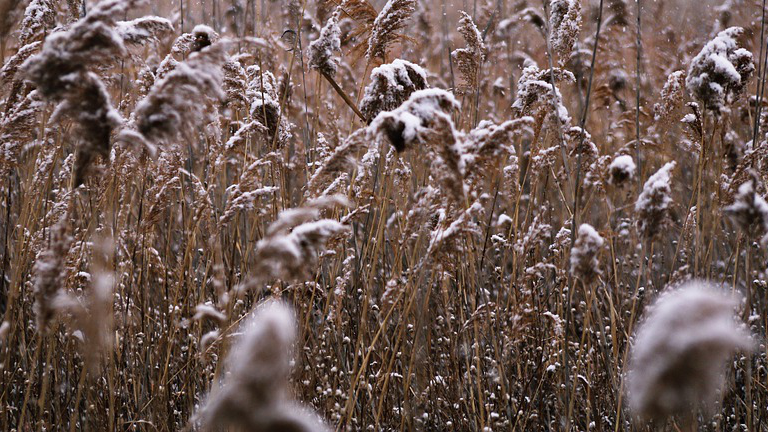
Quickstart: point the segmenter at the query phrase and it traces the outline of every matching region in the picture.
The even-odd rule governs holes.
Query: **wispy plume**
[[[640,416],[661,419],[674,415],[690,415],[698,408],[711,409],[719,397],[719,393],[723,386],[726,363],[735,351],[751,349],[752,343],[746,330],[737,325],[735,309],[737,300],[706,281],[692,281],[661,295],[646,314],[638,330],[633,343],[628,375],[628,394],[631,408]]]
[[[372,27],[370,36],[368,40],[368,48],[366,52],[367,59],[374,60],[386,61],[386,55],[391,44],[404,37],[400,32],[405,26],[406,22],[411,16],[416,8],[416,0],[388,0],[374,21]]]
[[[288,381],[293,347],[297,333],[294,314],[290,308],[279,301],[269,300],[255,308],[239,330],[241,334],[226,360],[229,371],[221,386],[214,389],[193,421],[202,425],[202,430],[211,431],[232,427],[253,431],[276,431],[321,432],[327,430],[322,420],[309,408],[292,401],[289,395]]]
[[[712,40],[705,45],[696,57],[692,60],[686,81],[687,86],[693,96],[703,104],[705,108],[718,113],[731,104],[743,94],[750,79],[755,70],[752,54],[747,50],[738,46],[737,39],[745,30],[739,27],[731,27],[721,32]]]
[[[461,17],[459,24],[458,30],[464,39],[466,47],[454,50],[451,54],[458,68],[462,78],[462,83],[458,90],[464,92],[470,92],[475,90],[479,82],[480,67],[486,56],[487,50],[480,32],[471,17],[465,11],[460,11]]]
[[[190,55],[187,60],[179,64],[162,79],[153,86],[146,98],[137,105],[135,112],[137,129],[147,141],[155,145],[169,141],[186,131],[195,130],[197,122],[204,118],[209,99],[219,99],[225,97],[222,88],[222,66],[227,58],[223,41],[207,47]]]
[[[662,232],[668,221],[668,211],[672,201],[671,192],[671,173],[677,163],[673,161],[667,163],[649,178],[645,183],[642,191],[635,204],[635,210],[637,213],[637,220],[638,228],[643,238],[652,239]]]

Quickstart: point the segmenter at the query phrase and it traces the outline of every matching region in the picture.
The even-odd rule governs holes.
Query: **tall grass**
[[[768,163],[763,0],[656,1],[584,0],[433,2],[408,0],[238,1],[0,1],[0,173],[0,430],[479,430],[768,430],[768,377],[764,339],[768,322],[766,167]]]

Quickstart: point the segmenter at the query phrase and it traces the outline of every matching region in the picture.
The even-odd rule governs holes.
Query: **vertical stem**
[[[184,32],[184,0],[180,0],[180,16],[181,34],[185,33]]]
[[[580,124],[580,142],[576,148],[577,156],[577,161],[575,177],[574,196],[573,215],[571,219],[571,249],[574,247],[576,235],[579,208],[582,156],[580,149],[585,139],[585,126],[589,109],[596,57],[599,41],[600,32],[602,23],[603,0],[600,0],[597,21],[595,40],[592,53],[590,72],[584,108],[582,112]],[[565,383],[567,389],[570,383],[570,376],[568,360],[568,333],[570,329],[571,315],[570,303],[565,305],[565,323],[564,340],[565,344],[564,355],[564,365]],[[572,278],[568,276],[569,286],[568,298],[572,295],[572,292],[575,285]],[[570,415],[566,413],[566,430],[570,430]],[[553,91],[555,91],[554,82],[554,77],[552,74],[552,68],[550,67]],[[568,400],[568,392],[566,392],[566,410],[569,405]]]
[[[757,70],[758,79],[756,91],[756,99],[755,114],[753,130],[753,148],[756,144],[757,138],[759,134],[761,107],[763,91],[764,91],[765,71],[764,57],[768,57],[764,51],[765,12],[766,0],[762,0],[761,22],[761,26],[759,46],[759,51],[758,72]]]
[[[641,88],[641,57],[642,53],[641,30],[641,0],[636,0],[637,7],[636,48],[636,115],[635,120],[636,136],[635,161],[637,168],[637,177],[639,191],[642,187],[642,173],[640,148],[641,144],[640,125],[640,110]]]

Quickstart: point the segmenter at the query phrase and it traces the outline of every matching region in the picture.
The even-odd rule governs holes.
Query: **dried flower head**
[[[570,261],[571,266],[570,271],[573,276],[579,279],[585,284],[590,284],[602,274],[600,268],[598,258],[599,253],[604,241],[597,231],[590,224],[580,224],[578,231],[578,235],[571,250]]]
[[[559,66],[563,67],[570,58],[575,43],[578,38],[582,23],[581,10],[581,2],[578,0],[551,0],[550,5],[549,29],[550,31],[549,38],[552,49],[557,56]]]
[[[325,25],[321,30],[318,39],[310,43],[308,48],[309,52],[309,67],[320,71],[321,73],[330,77],[335,77],[339,63],[339,59],[334,54],[341,51],[341,43],[340,38],[341,34],[341,30],[338,24],[340,11],[336,11],[329,19]]]
[[[476,90],[479,83],[479,79],[480,67],[485,58],[487,51],[481,34],[471,17],[465,11],[460,11],[461,18],[459,22],[458,30],[463,37],[466,45],[465,48],[461,48],[454,50],[451,54],[459,70],[463,82],[458,90],[464,92],[470,92]]]
[[[694,97],[703,103],[704,107],[719,113],[726,107],[738,99],[743,93],[755,69],[752,54],[745,49],[739,48],[736,39],[745,31],[739,27],[732,27],[722,31],[712,40],[705,45],[696,57],[692,60],[686,81],[687,87]]]
[[[227,358],[229,373],[219,388],[213,390],[203,408],[195,416],[206,431],[218,430],[222,428],[233,427],[251,431],[275,431],[318,432],[326,430],[325,425],[311,410],[290,400],[288,393],[288,381],[293,346],[296,336],[296,326],[294,312],[286,305],[276,300],[269,300],[255,308],[241,328],[241,335]]]
[[[383,62],[386,58],[387,51],[390,45],[403,37],[399,32],[405,27],[405,24],[415,10],[416,4],[416,0],[388,0],[374,21],[368,41],[368,48],[366,54],[366,58],[370,60],[379,59]]]
[[[402,59],[396,59],[392,63],[379,66],[373,69],[370,77],[371,81],[365,89],[364,95],[360,105],[360,110],[368,122],[372,121],[380,112],[393,110],[401,105],[416,91],[428,88],[427,73],[424,69],[417,65]]]
[[[634,178],[636,170],[636,165],[632,157],[628,155],[621,155],[614,158],[608,168],[609,180],[610,184],[618,186]]]
[[[668,208],[672,202],[670,181],[671,179],[671,172],[677,164],[673,161],[667,163],[647,180],[639,197],[635,205],[635,210],[637,213],[637,220],[638,228],[643,238],[652,239],[658,234],[662,232],[668,221]]]
[[[632,347],[628,378],[628,393],[630,407],[640,416],[660,419],[679,414],[692,414],[696,408],[712,408],[724,383],[724,368],[728,359],[737,350],[747,350],[751,348],[751,341],[748,333],[737,325],[735,311],[737,303],[734,298],[705,281],[691,281],[680,287],[662,294],[648,311],[636,334]]]

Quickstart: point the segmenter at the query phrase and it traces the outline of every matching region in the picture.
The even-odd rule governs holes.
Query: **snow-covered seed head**
[[[691,281],[678,288],[664,293],[647,312],[638,330],[632,345],[628,376],[628,394],[630,408],[641,417],[661,419],[674,415],[691,413],[698,408],[710,409],[716,402],[724,380],[724,368],[728,358],[736,351],[751,349],[752,343],[747,331],[737,325],[735,313],[736,299],[709,283],[702,281]]]
[[[599,253],[604,241],[597,231],[590,224],[580,224],[578,231],[578,235],[571,251],[570,262],[571,266],[570,270],[572,275],[586,284],[591,283],[601,275],[598,257]]]
[[[288,396],[288,383],[293,345],[296,337],[295,315],[289,307],[280,301],[269,300],[256,308],[240,328],[241,336],[231,350],[227,360],[229,372],[221,387],[213,391],[206,404],[196,417],[206,431],[234,426],[244,430],[259,431],[288,430],[293,431],[324,431],[325,427],[317,417],[307,409],[290,400]]]
[[[634,178],[636,170],[636,166],[632,157],[628,155],[620,155],[613,159],[608,168],[609,174],[609,183],[616,186],[621,185]]]
[[[550,34],[549,36],[552,49],[557,54],[558,64],[562,67],[569,59],[575,43],[578,38],[582,22],[581,11],[581,4],[579,0],[551,0],[550,5],[550,13],[549,22]]]
[[[341,51],[341,43],[340,38],[341,34],[341,30],[339,26],[339,11],[337,10],[329,19],[325,25],[321,30],[319,37],[315,41],[311,42],[308,48],[309,52],[309,67],[317,70],[330,77],[335,77],[340,59],[335,54]]]
[[[669,75],[665,84],[661,92],[659,103],[654,105],[654,120],[663,125],[668,125],[677,120],[684,101],[685,91],[686,71],[679,70],[674,72]]]
[[[487,50],[481,33],[472,19],[466,12],[460,11],[461,17],[459,24],[458,30],[462,35],[466,45],[465,47],[454,50],[451,54],[456,64],[463,82],[458,86],[457,91],[462,92],[471,92],[475,90],[479,84],[479,73],[480,67],[487,54]]]
[[[639,231],[643,238],[647,239],[651,239],[661,232],[668,222],[668,211],[669,207],[672,202],[671,193],[671,172],[677,164],[673,161],[667,163],[647,180],[639,197],[635,205],[635,210],[637,213],[637,222]]]
[[[154,85],[145,99],[138,103],[135,111],[138,130],[148,142],[155,143],[170,140],[177,136],[184,130],[194,130],[193,124],[204,116],[207,103],[211,98],[222,99],[224,95],[222,88],[222,66],[226,58],[225,46],[221,43],[217,43],[194,53]]]
[[[714,39],[707,43],[692,61],[686,82],[688,88],[695,98],[703,103],[704,107],[718,113],[738,99],[743,93],[755,69],[751,52],[738,46],[736,39],[745,31],[739,27],[731,27],[719,33]]]
[[[374,60],[379,59],[384,61],[389,47],[394,42],[403,37],[399,33],[405,26],[406,22],[416,9],[416,0],[389,0],[384,6],[374,21],[368,41],[368,48],[365,56],[370,60]]]
[[[404,103],[416,91],[428,88],[426,71],[418,65],[401,59],[396,59],[391,63],[382,65],[373,69],[370,77],[371,81],[365,89],[363,98],[360,104],[360,111],[369,123],[381,112],[394,110]]]
[[[732,204],[723,209],[724,213],[743,231],[750,234],[764,234],[768,233],[768,204],[762,196],[757,192],[758,179],[756,173],[751,173],[751,178],[745,182],[740,186]],[[763,242],[767,239],[763,238]]]

